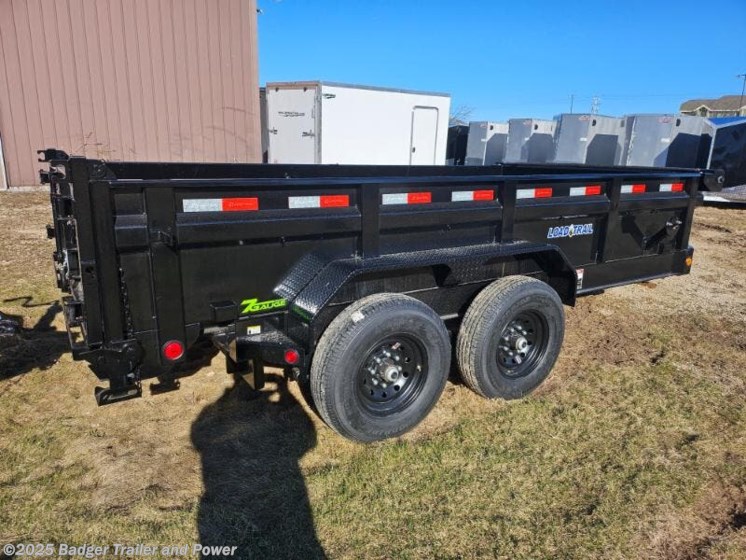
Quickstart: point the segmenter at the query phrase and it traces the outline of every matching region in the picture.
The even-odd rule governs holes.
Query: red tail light
[[[298,351],[292,348],[290,348],[284,351],[284,359],[287,364],[294,365],[298,363],[300,359],[300,355]]]
[[[164,344],[162,350],[163,356],[167,359],[171,361],[175,361],[181,358],[184,354],[184,345],[179,341],[173,340]]]

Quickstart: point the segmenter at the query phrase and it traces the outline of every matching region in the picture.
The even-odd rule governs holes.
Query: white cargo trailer
[[[508,136],[508,124],[504,123],[481,121],[474,121],[469,123],[469,131],[467,143],[465,165],[491,165],[504,162]]]
[[[268,159],[270,163],[348,164],[445,165],[450,99],[448,94],[411,91],[317,81],[271,83],[266,84],[267,99]]]

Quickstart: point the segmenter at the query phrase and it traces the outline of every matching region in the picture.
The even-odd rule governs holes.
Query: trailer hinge
[[[150,229],[150,242],[161,242],[170,247],[174,247],[176,243],[173,235],[170,231],[166,231],[159,229]]]
[[[64,174],[58,171],[52,171],[40,169],[39,172],[40,184],[51,184],[52,180],[61,180],[65,178]]]
[[[302,137],[314,137],[315,135],[316,134],[312,131],[305,131],[303,132],[302,133]]]
[[[279,131],[275,128],[271,128],[273,129],[268,129],[268,133],[273,134],[277,134],[278,132]]]
[[[37,160],[40,162],[49,162],[53,160],[68,160],[69,158],[68,154],[63,151],[55,149],[46,149],[42,150],[37,150],[37,154],[41,154],[43,156]]]

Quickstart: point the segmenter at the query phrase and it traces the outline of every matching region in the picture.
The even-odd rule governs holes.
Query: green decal
[[[243,300],[241,303],[242,307],[241,314],[252,314],[267,311],[274,309],[284,308],[286,305],[286,300],[283,298],[271,300],[260,301],[256,298]]]
[[[295,313],[297,315],[306,320],[310,320],[312,316],[312,314],[303,309],[298,307],[294,305],[294,306],[291,307],[291,312]]]

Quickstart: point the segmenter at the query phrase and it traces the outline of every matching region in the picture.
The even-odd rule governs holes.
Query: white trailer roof
[[[331,81],[312,80],[310,81],[274,82],[268,82],[266,85],[267,88],[291,88],[314,87],[322,85],[355,89],[394,92],[420,95],[437,96],[446,97],[450,98],[450,94],[441,92],[435,92],[376,86],[365,85],[335,82]]]

